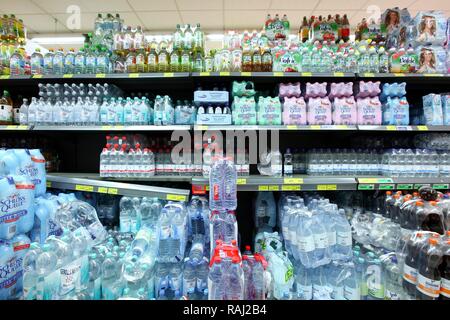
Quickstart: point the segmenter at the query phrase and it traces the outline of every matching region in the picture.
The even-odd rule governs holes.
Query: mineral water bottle
[[[291,177],[293,174],[293,169],[292,154],[289,148],[288,148],[285,153],[284,156],[284,176]]]
[[[43,74],[44,72],[44,58],[39,48],[37,48],[33,54],[32,54],[30,62],[31,66],[31,73],[32,75]]]
[[[37,300],[48,300],[52,298],[52,292],[47,292],[44,288],[44,281],[45,277],[54,271],[56,267],[57,263],[57,258],[53,251],[52,247],[48,244],[44,244],[42,248],[43,252],[37,257],[36,262],[36,271],[38,279],[36,287],[36,296]]]
[[[85,62],[86,60],[85,67],[85,73],[88,74],[94,74],[96,69],[96,54],[95,49],[91,48],[88,48],[86,52],[86,57]]]
[[[53,74],[60,75],[62,75],[64,72],[64,58],[65,58],[64,54],[63,49],[59,49],[55,54],[53,58]]]
[[[23,98],[23,103],[21,106],[19,110],[19,121],[20,125],[27,125],[28,123],[28,110],[29,108],[28,103],[28,99]]]
[[[85,52],[83,48],[80,48],[78,52],[75,56],[74,71],[75,74],[85,74],[86,60]]]
[[[235,165],[231,159],[226,159],[223,164],[225,165],[223,170],[224,174],[223,189],[223,204],[225,209],[230,210],[235,210],[237,207],[237,175]]]
[[[17,50],[16,49],[12,55],[11,54],[9,65],[10,63],[10,74],[13,75],[23,75],[24,73],[24,66],[25,62],[24,58],[21,53]]]
[[[70,49],[67,53],[64,58],[64,73],[67,74],[73,74],[75,70],[75,59],[76,55],[75,54],[74,49]]]
[[[29,249],[26,254],[23,258],[23,299],[26,300],[36,300],[36,289],[38,279],[37,276],[36,262],[38,257],[43,251],[36,242],[30,244]]]
[[[53,67],[54,51],[55,50],[51,49],[45,54],[44,59],[44,74],[49,75],[53,73]]]

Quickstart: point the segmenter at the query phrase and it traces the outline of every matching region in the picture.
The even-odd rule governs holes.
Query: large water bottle
[[[222,258],[218,256],[215,256],[211,267],[209,272],[208,279],[208,300],[223,300],[225,296],[225,290],[226,292],[225,284],[222,280],[223,276],[224,276],[222,266]]]
[[[313,289],[312,286],[312,270],[304,267],[300,262],[296,262],[296,265],[294,266],[295,274],[295,282],[297,293],[297,298],[301,300],[312,300]]]
[[[64,62],[65,56],[63,50],[64,49],[59,49],[55,54],[53,58],[53,74],[57,75],[61,75],[64,74]]]
[[[333,260],[341,260],[346,261],[351,257],[352,253],[352,230],[350,225],[345,215],[345,210],[340,208],[337,214],[335,211],[334,217],[336,232],[336,244],[334,248],[333,255]]]
[[[23,300],[36,300],[36,289],[38,279],[36,269],[36,261],[38,257],[42,252],[42,250],[36,242],[32,242],[26,254],[23,258],[23,278],[22,282],[23,286]]]
[[[117,279],[121,276],[118,274],[117,261],[113,258],[113,254],[110,252],[108,252],[105,259],[102,264],[102,300],[115,300],[122,295],[122,288],[117,285]]]
[[[36,262],[36,273],[38,278],[36,288],[36,296],[37,300],[48,300],[53,298],[58,292],[48,292],[48,290],[45,290],[45,277],[47,276],[55,270],[57,263],[57,257],[53,252],[52,247],[48,244],[44,244],[42,248],[43,252],[37,257]],[[55,289],[58,290],[58,288]]]

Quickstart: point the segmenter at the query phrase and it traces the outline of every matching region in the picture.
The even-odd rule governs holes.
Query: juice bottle
[[[306,16],[304,16],[300,31],[299,38],[300,42],[301,40],[304,44],[304,42],[308,41],[309,37],[309,27],[308,22]]]
[[[243,51],[242,58],[242,71],[245,72],[251,72],[252,70],[252,61],[253,59],[252,54],[249,47],[247,46],[245,46]]]
[[[262,61],[261,66],[261,71],[266,72],[271,72],[273,63],[272,55],[269,48],[267,47],[266,47],[263,52],[261,60]]]
[[[342,20],[341,31],[341,39],[346,42],[350,40],[350,24],[346,14],[345,13]]]
[[[259,48],[255,48],[253,52],[252,59],[252,71],[257,72],[261,72],[261,66],[262,62],[261,53]]]
[[[173,72],[180,72],[181,70],[181,60],[180,49],[176,48],[175,49],[175,45],[174,48],[170,56],[170,71]]]
[[[142,48],[138,50],[136,56],[136,68],[138,73],[144,73],[146,68],[146,59],[145,50]]]
[[[184,48],[181,55],[181,71],[184,72],[190,72],[191,61],[190,52],[187,48]]]
[[[158,68],[159,72],[167,72],[169,69],[169,65],[170,61],[169,60],[170,58],[166,48],[166,45],[162,45],[160,49],[160,51],[158,55]]]
[[[135,49],[131,49],[127,56],[125,64],[126,64],[126,67],[127,73],[135,73],[137,72],[136,57],[136,53]]]
[[[158,55],[156,51],[156,48],[155,43],[152,43],[150,49],[147,60],[148,70],[148,72],[157,72],[158,64]]]
[[[13,105],[12,100],[8,91],[4,90],[3,95],[0,100],[0,123],[1,125],[5,125],[12,124],[13,118]]]
[[[202,72],[204,68],[203,67],[204,61],[202,51],[199,47],[195,49],[193,53],[193,67],[192,71],[195,72]]]

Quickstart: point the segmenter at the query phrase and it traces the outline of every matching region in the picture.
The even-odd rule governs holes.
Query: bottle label
[[[328,245],[328,238],[327,233],[322,233],[320,234],[314,234],[314,244],[317,250],[318,249],[325,249]]]
[[[284,173],[287,174],[292,174],[293,172],[293,165],[285,165],[284,168]]]
[[[0,105],[0,119],[1,121],[12,122],[13,117],[12,112],[12,106],[8,105]]]
[[[438,298],[440,293],[441,282],[440,280],[436,280],[430,279],[420,274],[418,274],[417,279],[417,289],[422,293],[430,297],[434,298]]]
[[[333,300],[345,300],[344,295],[344,287],[342,286],[334,286],[332,296],[333,296]]]
[[[441,278],[441,286],[440,291],[441,295],[446,297],[449,298],[450,298],[450,281],[449,279]]]
[[[304,300],[312,300],[313,290],[312,285],[303,285],[299,283],[297,283],[297,291],[298,295],[301,295]]]
[[[386,288],[385,291],[385,300],[401,300],[401,298],[400,294],[394,291],[392,291]]]
[[[137,240],[142,239],[148,243],[150,243],[152,239],[152,234],[150,230],[146,228],[141,228],[143,229],[140,229],[136,236],[135,240]]]
[[[410,283],[415,285],[417,281],[417,270],[414,268],[413,268],[406,264],[404,264],[404,268],[403,279],[409,282]]]
[[[315,243],[314,238],[311,234],[311,236],[299,236],[299,235],[295,238],[297,238],[297,244],[301,252],[309,252],[314,251],[315,247]]]
[[[131,230],[131,220],[128,218],[126,218],[120,217],[120,232],[130,232]]]
[[[289,236],[291,243],[295,244],[296,242],[297,244],[297,233],[295,229],[290,229],[290,230],[288,229]]]
[[[336,234],[337,236],[336,243],[341,246],[351,246],[352,244],[352,236],[351,231],[347,231],[349,232],[337,232]]]
[[[24,286],[23,289],[23,299],[26,300],[35,300],[36,298],[36,287],[33,286],[31,287]]]
[[[60,269],[61,276],[60,295],[64,295],[68,293],[74,289],[80,283],[81,277],[80,279],[81,271],[81,258],[76,260],[64,267]]]
[[[344,298],[347,300],[360,300],[360,289],[358,285],[357,288],[355,288],[348,286],[344,286]]]
[[[328,246],[332,246],[336,245],[337,241],[336,232],[329,232],[328,235]]]
[[[289,236],[290,234],[289,235],[289,230],[287,226],[282,226],[282,234],[285,240],[290,240]]]

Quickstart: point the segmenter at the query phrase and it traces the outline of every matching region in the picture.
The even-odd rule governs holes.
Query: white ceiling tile
[[[270,4],[270,0],[244,0],[246,1],[238,0],[224,0],[224,4],[225,10],[252,10],[250,9],[259,10],[264,10],[268,9]]]
[[[173,32],[175,29],[177,24],[181,23],[180,17],[177,11],[162,11],[158,12],[137,12],[137,14],[144,24],[145,24],[146,30],[150,31],[168,31]]]
[[[161,11],[173,11],[177,10],[175,0],[154,1],[142,0],[128,0],[129,3],[135,11],[154,11],[152,10]]]
[[[274,9],[285,10],[287,9],[302,10],[314,9],[319,2],[319,0],[315,0],[303,1],[301,2],[297,0],[272,0],[271,2],[270,9]]]
[[[246,10],[242,10],[236,11],[230,10],[225,12],[225,19],[224,23],[225,25],[225,29],[255,29],[260,30],[264,24],[264,20],[267,12],[266,11]]]
[[[205,11],[180,11],[181,16],[184,23],[186,24],[190,23],[191,25],[195,25],[198,23],[200,23],[202,29],[205,30],[215,30],[213,31],[223,30],[224,24],[223,11],[210,11],[205,15]]]
[[[23,14],[42,14],[46,13],[42,11],[39,7],[29,0],[15,1],[1,0],[1,5],[0,3],[1,11],[7,14],[16,14],[14,15]]]
[[[57,33],[59,32],[66,33],[69,31],[63,23],[57,22],[55,27],[55,22],[53,18],[49,15],[18,15],[19,18],[23,19],[25,26],[30,28],[40,33]]]
[[[327,10],[331,14],[335,14],[337,10],[338,11],[341,12],[347,10],[354,10],[365,9],[365,1],[357,0],[347,0],[343,1],[329,0],[321,0],[316,8],[318,10]]]
[[[224,5],[223,1],[227,2],[229,0],[206,0],[208,1],[202,0],[176,0],[178,7],[180,11],[193,10],[222,10]]]
[[[440,10],[445,11],[450,10],[450,1],[446,0],[417,0],[412,4],[408,7],[412,10],[424,10],[422,11],[429,10]]]
[[[31,0],[41,7],[49,13],[66,13],[69,6],[75,5],[80,7],[82,13],[102,13],[109,12],[114,13],[119,12],[132,11],[132,9],[126,0],[62,0]]]

